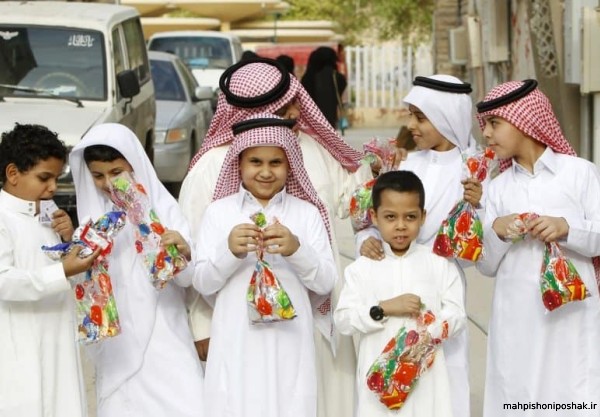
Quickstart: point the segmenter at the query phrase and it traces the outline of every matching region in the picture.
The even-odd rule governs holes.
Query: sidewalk
[[[470,344],[469,349],[471,401],[471,417],[482,417],[486,359],[487,331],[493,288],[493,279],[481,275],[473,266],[465,270],[467,281],[467,306],[468,326]],[[339,247],[342,263],[344,267],[354,260],[354,239],[349,220],[342,220],[336,219],[334,225]],[[375,136],[380,138],[395,137],[400,127],[396,128],[352,128],[347,130],[344,136],[348,143],[357,149],[362,150],[362,143]]]

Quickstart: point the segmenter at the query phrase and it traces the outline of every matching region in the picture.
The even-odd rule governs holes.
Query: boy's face
[[[110,180],[117,175],[125,171],[131,173],[133,169],[126,159],[119,158],[109,162],[97,161],[92,161],[88,164],[88,168],[90,171],[95,185],[107,195],[110,197]]]
[[[483,131],[483,135],[486,140],[489,147],[493,149],[499,159],[504,159],[516,157],[520,154],[522,146],[528,142],[527,137],[511,123],[501,117],[495,116],[490,116],[485,119],[485,126]]]
[[[4,187],[6,191],[19,198],[29,201],[36,201],[50,199],[54,196],[57,188],[57,179],[62,174],[64,163],[62,160],[53,157],[43,160],[41,160],[26,172],[20,172],[15,164],[9,164],[6,169],[6,174],[7,178]]]
[[[439,133],[439,132],[420,109],[413,105],[409,105],[410,116],[408,126],[417,147],[421,150],[429,150],[429,149],[441,152],[453,149],[456,146]]]
[[[381,203],[376,212],[371,208],[371,215],[373,222],[378,228],[384,241],[389,244],[394,254],[400,256],[405,254],[409,247],[411,242],[416,239],[425,220],[425,212],[420,208],[419,194],[415,192],[400,192],[388,189],[381,192]]]
[[[240,173],[244,187],[264,206],[265,206],[275,194],[282,190],[286,182],[289,169],[288,161],[285,153],[282,148],[274,146],[261,146],[246,149],[242,152],[240,160]]]

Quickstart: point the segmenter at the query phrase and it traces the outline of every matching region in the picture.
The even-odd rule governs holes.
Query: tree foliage
[[[397,38],[412,40],[418,40],[430,35],[432,26],[432,19],[434,7],[434,0],[288,0],[291,6],[290,11],[282,18],[286,19],[321,20],[330,20],[336,22],[339,26],[340,32],[346,36],[346,41],[350,43],[359,43],[366,33],[382,40]]]

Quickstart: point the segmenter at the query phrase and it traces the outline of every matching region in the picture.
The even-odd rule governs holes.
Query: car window
[[[198,86],[198,84],[192,73],[190,71],[180,59],[174,62],[182,76],[183,81],[186,85],[190,95],[194,95],[195,90]]]
[[[139,19],[135,18],[124,22],[123,27],[127,49],[127,53],[129,60],[129,68],[134,71],[138,75],[138,79],[141,85],[149,81],[151,77],[147,62],[148,62],[146,47]]]
[[[229,40],[225,38],[206,36],[175,36],[173,37],[159,37],[151,40],[149,47],[150,50],[161,51],[176,54],[187,65],[191,68],[214,68],[225,69],[234,64]]]
[[[122,42],[118,26],[112,30],[112,37],[114,68],[114,77],[125,69],[124,56]],[[120,88],[117,88],[117,99],[120,100],[121,96]],[[116,81],[114,84],[117,85]]]
[[[175,68],[171,62],[168,61],[152,60],[150,62],[152,78],[154,83],[156,100],[181,101],[186,101],[186,96],[180,79]]]
[[[0,95],[5,96],[16,95],[26,97],[35,97],[34,93],[26,88],[35,89],[64,97],[74,97],[93,100],[103,100],[106,96],[106,75],[104,54],[104,38],[101,32],[83,29],[18,25],[0,25],[0,84],[13,86],[0,89]]]

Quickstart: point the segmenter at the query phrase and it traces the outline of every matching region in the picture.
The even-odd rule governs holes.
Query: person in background
[[[337,65],[338,57],[334,49],[327,47],[319,47],[312,52],[309,57],[305,72],[302,78],[301,83],[334,129],[338,127],[339,110],[343,107],[343,103],[341,98],[347,86],[347,81],[344,75],[337,71]]]
[[[290,74],[294,74],[295,67],[295,63],[293,58],[290,56],[282,54],[278,56],[274,59],[279,62],[287,69]]]

